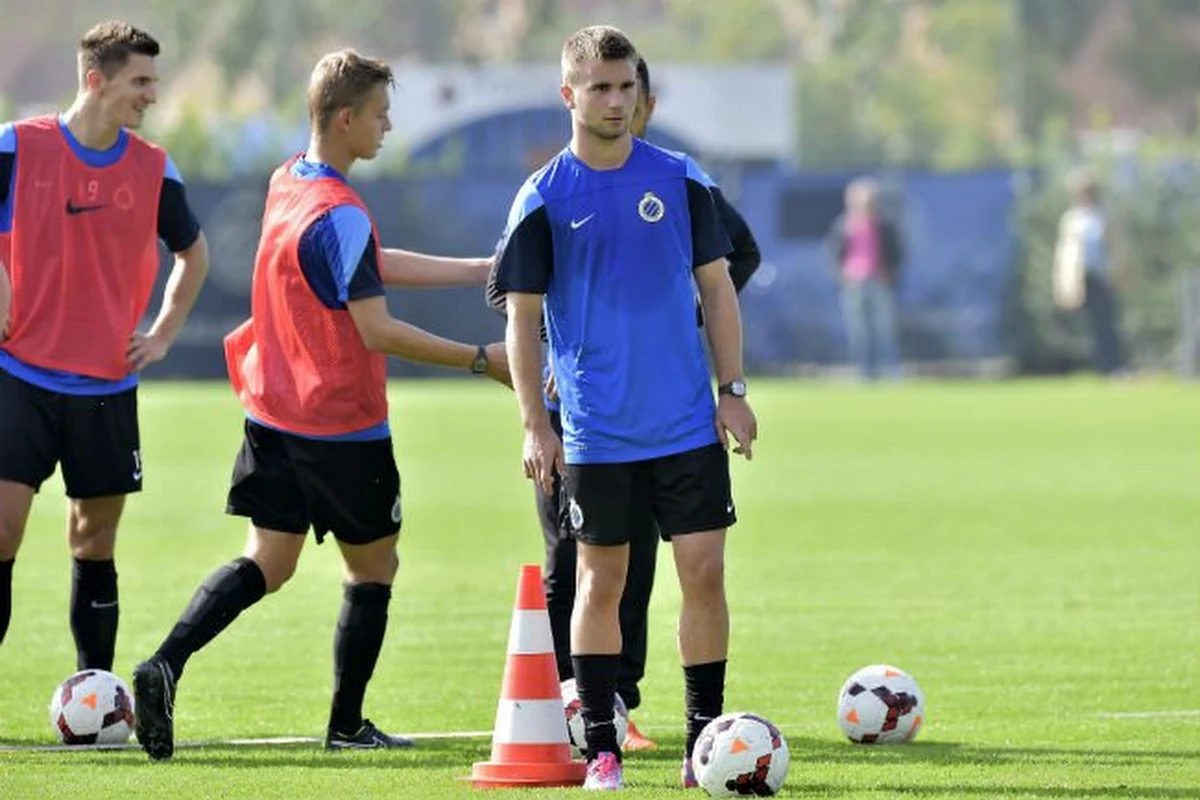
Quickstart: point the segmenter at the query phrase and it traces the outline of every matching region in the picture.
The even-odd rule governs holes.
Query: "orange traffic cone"
[[[550,623],[543,591],[540,566],[522,565],[510,631],[501,694],[497,708],[490,761],[474,763],[471,781],[476,788],[577,786],[583,783],[586,767],[584,762],[571,760],[566,722],[557,674]]]

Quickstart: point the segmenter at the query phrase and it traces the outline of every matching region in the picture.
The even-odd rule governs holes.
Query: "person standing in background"
[[[1119,329],[1119,307],[1117,298],[1123,262],[1119,255],[1119,239],[1101,207],[1099,185],[1092,176],[1081,173],[1072,179],[1072,204],[1060,219],[1054,258],[1053,287],[1055,304],[1060,309],[1072,311],[1082,308],[1086,313],[1092,337],[1094,363],[1097,371],[1104,375],[1117,376],[1124,372],[1124,349]]]
[[[860,178],[850,183],[845,192],[845,213],[835,220],[828,235],[827,244],[836,268],[851,359],[865,380],[875,380],[881,376],[893,379],[900,377],[900,361],[896,329],[894,292],[904,258],[903,243],[896,226],[879,212],[879,194],[877,182],[868,178]]]

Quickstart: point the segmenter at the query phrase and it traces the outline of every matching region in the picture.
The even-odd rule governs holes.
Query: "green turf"
[[[1110,712],[1179,712],[1200,710],[1200,387],[1156,382],[1116,384],[1082,381],[987,384],[918,384],[873,388],[759,381],[752,388],[762,434],[754,463],[734,466],[740,523],[731,537],[727,564],[734,639],[726,708],[755,710],[780,723],[793,752],[785,796],[877,798],[1200,798],[1200,715],[1112,718]],[[520,428],[509,392],[465,382],[394,385],[392,416],[404,485],[405,529],[390,631],[368,699],[368,714],[387,729],[423,732],[491,729],[519,563],[541,560],[529,486],[520,475]],[[239,437],[239,410],[225,385],[153,385],[141,393],[147,491],[130,504],[118,552],[122,597],[118,673],[153,650],[204,575],[242,550],[244,523],[221,514],[226,482]],[[140,752],[0,753],[0,798],[238,798],[465,797],[473,791],[457,779],[488,754],[487,739],[426,741],[414,752],[328,755],[314,745],[182,748],[172,763],[150,765]],[[329,700],[331,633],[341,595],[337,552],[310,544],[292,583],[250,611],[190,664],[178,697],[177,736],[184,741],[321,734]],[[63,502],[56,482],[39,497],[16,569],[14,620],[0,654],[0,743],[34,745],[53,741],[45,710],[51,689],[74,665],[66,614],[69,568],[63,544]],[[671,633],[679,593],[666,560],[652,608],[650,664],[636,720],[665,746],[655,753],[628,756],[630,796],[675,798],[681,732],[681,682]],[[832,706],[840,684],[855,668],[888,661],[913,672],[926,693],[929,721],[916,743],[896,748],[859,748],[840,739]]]

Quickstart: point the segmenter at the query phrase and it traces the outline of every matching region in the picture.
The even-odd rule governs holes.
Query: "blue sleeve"
[[[544,295],[553,272],[553,246],[549,217],[542,198],[533,185],[527,182],[514,200],[505,232],[501,239],[496,258],[496,276],[489,288],[489,294],[505,294],[510,291]]]
[[[175,181],[181,184],[185,183],[178,168],[169,155],[167,155],[164,173],[164,179]]]
[[[717,186],[716,182],[690,157],[682,153],[687,169],[687,177],[701,184],[710,190]]]
[[[15,175],[16,139],[15,127],[9,122],[0,127],[0,233],[6,233],[11,232],[12,217],[12,207],[10,202]]]
[[[314,222],[302,235],[299,247],[300,266],[310,287],[325,306],[332,309],[343,309],[347,302],[385,294],[376,259],[376,251],[370,218],[363,210],[355,206],[345,205],[335,207]]]

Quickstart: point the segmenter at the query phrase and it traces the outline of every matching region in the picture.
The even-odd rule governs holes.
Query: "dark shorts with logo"
[[[340,542],[359,546],[399,533],[402,520],[399,477],[390,438],[370,441],[321,441],[286,433],[246,420],[244,427],[244,440],[235,461],[226,510],[230,514],[249,518],[257,527],[302,535],[312,528],[319,544],[329,532]]]
[[[139,432],[136,387],[115,394],[94,396],[67,394],[44,389],[0,370],[0,479],[27,485],[38,491],[60,463],[67,496],[77,500],[141,492],[143,474]]]
[[[573,537],[589,545],[619,545],[630,542],[631,531],[647,531],[645,520],[653,518],[663,539],[697,532],[726,529],[736,523],[729,471],[728,453],[718,443],[677,454],[635,462],[568,465],[563,476],[562,502],[566,507],[567,525]]]

